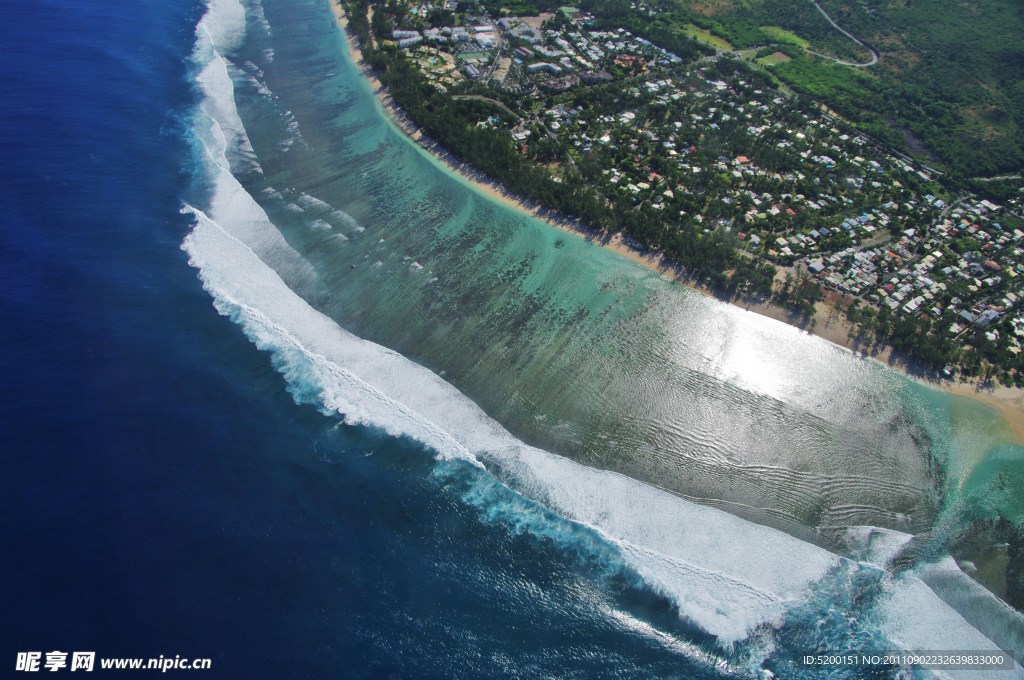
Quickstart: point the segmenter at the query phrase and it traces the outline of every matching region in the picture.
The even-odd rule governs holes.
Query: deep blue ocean
[[[651,273],[479,198],[390,128],[349,62],[327,0],[246,1],[242,35],[231,36],[233,0],[206,2],[38,2],[8,6],[0,27],[2,228],[0,247],[0,677],[10,676],[18,651],[95,651],[99,657],[210,657],[215,678],[437,677],[622,678],[820,677],[794,662],[803,653],[893,646],[892,630],[935,644],[990,644],[974,628],[1000,605],[946,572],[885,569],[915,529],[958,522],[962,508],[943,506],[917,442],[946,427],[950,451],[1010,451],[982,413],[953,429],[925,407],[936,397],[822,344],[794,350],[808,376],[772,377],[757,352],[792,329],[733,319],[740,311],[677,292]],[[576,429],[604,392],[634,395],[637,411],[657,412],[661,389],[593,379],[597,395],[560,394],[544,383],[602,375],[635,355],[587,338],[637,337],[632,322],[660,343],[663,330],[649,319],[684,302],[723,328],[695,332],[745,337],[741,350],[684,372],[670,423],[688,443],[682,463],[656,470],[667,479],[710,489],[706,505],[742,509],[743,493],[770,510],[751,515],[810,536],[805,515],[823,516],[812,494],[827,486],[851,545],[841,557],[814,544],[522,444],[496,422],[535,446],[565,446],[576,458],[645,479],[644,440],[674,453],[678,441],[629,429],[631,415],[593,419],[594,444]],[[727,419],[778,429],[779,447],[757,456],[817,456],[893,477],[826,486],[781,464],[723,477],[700,469],[701,456],[716,465],[738,449]],[[833,370],[871,407],[869,418],[803,388]],[[920,581],[935,574],[965,601],[961,618]],[[1004,612],[992,628],[1014,641],[1021,621]],[[893,677],[887,670],[837,669],[828,677]],[[606,453],[611,446],[637,453],[636,469]],[[689,434],[681,403],[705,420]],[[435,299],[430,284],[467,288]],[[662,364],[614,369],[644,377]],[[397,349],[388,352],[341,329]],[[564,417],[549,428],[545,408]]]

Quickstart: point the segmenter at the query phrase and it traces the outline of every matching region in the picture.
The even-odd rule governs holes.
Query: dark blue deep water
[[[431,458],[420,447],[344,424],[294,402],[268,358],[245,338],[240,328],[216,313],[180,246],[191,221],[179,213],[184,195],[193,190],[185,121],[196,100],[187,69],[196,23],[206,8],[195,2],[40,2],[8,4],[3,20],[0,195],[4,222],[0,240],[0,453],[0,676],[10,677],[18,651],[85,650],[104,656],[211,657],[214,669],[203,677],[440,677],[653,675],[699,677],[705,672],[648,638],[630,634],[597,612],[623,598],[655,620],[674,618],[667,604],[532,535],[484,521],[431,473]]]

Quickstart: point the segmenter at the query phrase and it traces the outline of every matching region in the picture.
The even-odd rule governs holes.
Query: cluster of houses
[[[1019,354],[1024,333],[1024,318],[1019,309],[1024,261],[1024,230],[1004,227],[1000,222],[1002,207],[975,197],[963,197],[954,208],[922,230],[908,229],[899,234],[899,238],[870,249],[848,248],[812,262],[809,269],[831,287],[888,309],[894,316],[926,314],[946,322],[947,332],[958,337],[973,329],[983,333],[990,342],[1001,344],[1013,354]],[[1010,331],[1004,338],[993,325],[1007,319]]]
[[[584,13],[574,13],[574,22],[558,30],[544,28],[525,32],[521,25],[523,20],[501,20],[511,26],[510,35],[521,39],[530,44],[517,47],[515,53],[527,76],[538,74],[561,76],[575,86],[581,82],[592,83],[614,79],[609,69],[616,68],[642,72],[648,70],[650,64],[681,64],[680,58],[623,29],[612,31],[588,30],[590,17]],[[558,84],[557,79],[547,78],[538,81],[542,88],[558,91],[570,89],[563,84]],[[576,78],[565,78],[574,74]]]
[[[1024,314],[1019,309],[1024,270],[1024,230],[1004,228],[999,221],[1005,208],[971,195],[944,195],[929,170],[886,150],[823,112],[796,114],[782,98],[744,82],[742,75],[710,76],[699,64],[654,74],[626,92],[618,109],[557,105],[543,112],[551,129],[558,131],[580,156],[600,157],[601,177],[595,181],[607,195],[666,212],[666,218],[709,231],[719,228],[733,232],[742,248],[773,263],[805,270],[830,288],[873,305],[887,307],[893,316],[926,314],[943,322],[950,335],[975,338],[977,333],[1016,355],[1024,338]],[[672,214],[682,196],[691,197],[700,192],[699,208]],[[718,155],[701,154],[705,146],[716,148]],[[724,149],[746,152],[720,155]]]
[[[1020,201],[1003,207],[968,194],[945,194],[929,169],[875,143],[823,109],[799,110],[785,97],[721,55],[688,62],[623,29],[595,30],[588,14],[563,8],[567,21],[549,21],[550,17],[490,19],[472,15],[473,25],[394,32],[392,37],[429,71],[441,69],[448,80],[486,78],[493,84],[532,94],[517,120],[504,122],[525,153],[532,131],[539,127],[561,143],[570,159],[586,159],[601,172],[589,179],[609,200],[626,201],[642,209],[660,211],[681,229],[721,230],[752,256],[814,275],[823,285],[896,315],[930,315],[956,336],[981,333],[989,340],[1018,354],[1024,334],[1024,318],[1019,311],[1024,269],[1024,230],[1003,226],[1004,215],[1020,215]],[[611,80],[622,83],[614,98],[580,96],[581,88]]]
[[[567,107],[559,105],[543,112],[580,156],[601,157],[605,177],[601,180],[607,193],[662,210],[681,196],[698,194],[701,200],[680,221],[708,222],[734,227],[749,249],[765,244],[764,256],[786,265],[807,254],[834,250],[846,243],[860,243],[886,233],[894,220],[918,222],[941,210],[946,204],[932,195],[927,201],[916,201],[910,187],[925,181],[901,160],[887,157],[862,136],[846,134],[839,123],[821,115],[795,114],[784,99],[746,82],[739,76],[710,75],[699,64],[643,79],[643,84],[626,90],[613,106]]]
[[[428,78],[442,85],[454,85],[463,77],[478,79],[484,76],[485,66],[493,61],[499,41],[498,27],[484,18],[479,18],[478,23],[470,26],[447,26],[421,29],[395,29],[390,36],[399,49],[407,50]],[[419,13],[426,14],[426,7],[417,8]]]
[[[547,28],[546,22],[553,14],[524,19],[504,18],[494,21],[485,15],[472,14],[467,17],[475,23],[465,26],[443,26],[393,30],[391,38],[399,49],[415,51],[425,48],[446,53],[461,62],[461,75],[473,79],[486,79],[510,91],[531,91],[536,87],[555,92],[565,91],[580,84],[611,80],[612,76],[607,69],[614,66],[635,70],[647,70],[649,64],[676,64],[682,62],[679,57],[621,29],[614,31],[591,31],[587,29],[594,17],[567,6],[558,11],[572,18],[572,22],[560,29]],[[431,6],[425,5],[413,9],[417,24],[423,25]],[[507,55],[509,62],[504,69],[488,69],[484,67]],[[502,42],[508,43],[507,49],[501,50]]]

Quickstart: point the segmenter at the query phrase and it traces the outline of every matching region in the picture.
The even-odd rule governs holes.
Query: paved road
[[[1022,179],[1022,174],[1008,174],[1006,175],[997,176],[991,177],[975,177],[970,179],[974,181],[991,182],[1003,181],[1017,179]]]
[[[861,68],[871,66],[875,64],[879,61],[879,55],[875,49],[867,45],[838,25],[827,13],[816,0],[811,0],[817,9],[834,28],[862,47],[869,50],[871,54],[871,59],[867,62],[861,63],[844,61],[837,58],[821,54],[808,50],[810,53],[823,58],[831,60],[842,65]]]

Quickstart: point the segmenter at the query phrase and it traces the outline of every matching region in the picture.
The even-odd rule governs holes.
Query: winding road
[[[880,57],[877,51],[838,25],[828,14],[816,0],[810,0],[817,9],[833,27],[858,45],[870,51],[871,55],[871,59],[867,62],[862,63],[858,62],[849,62],[833,57],[808,50],[808,52],[822,58],[828,59],[842,65],[861,68],[869,67],[879,62]]]

